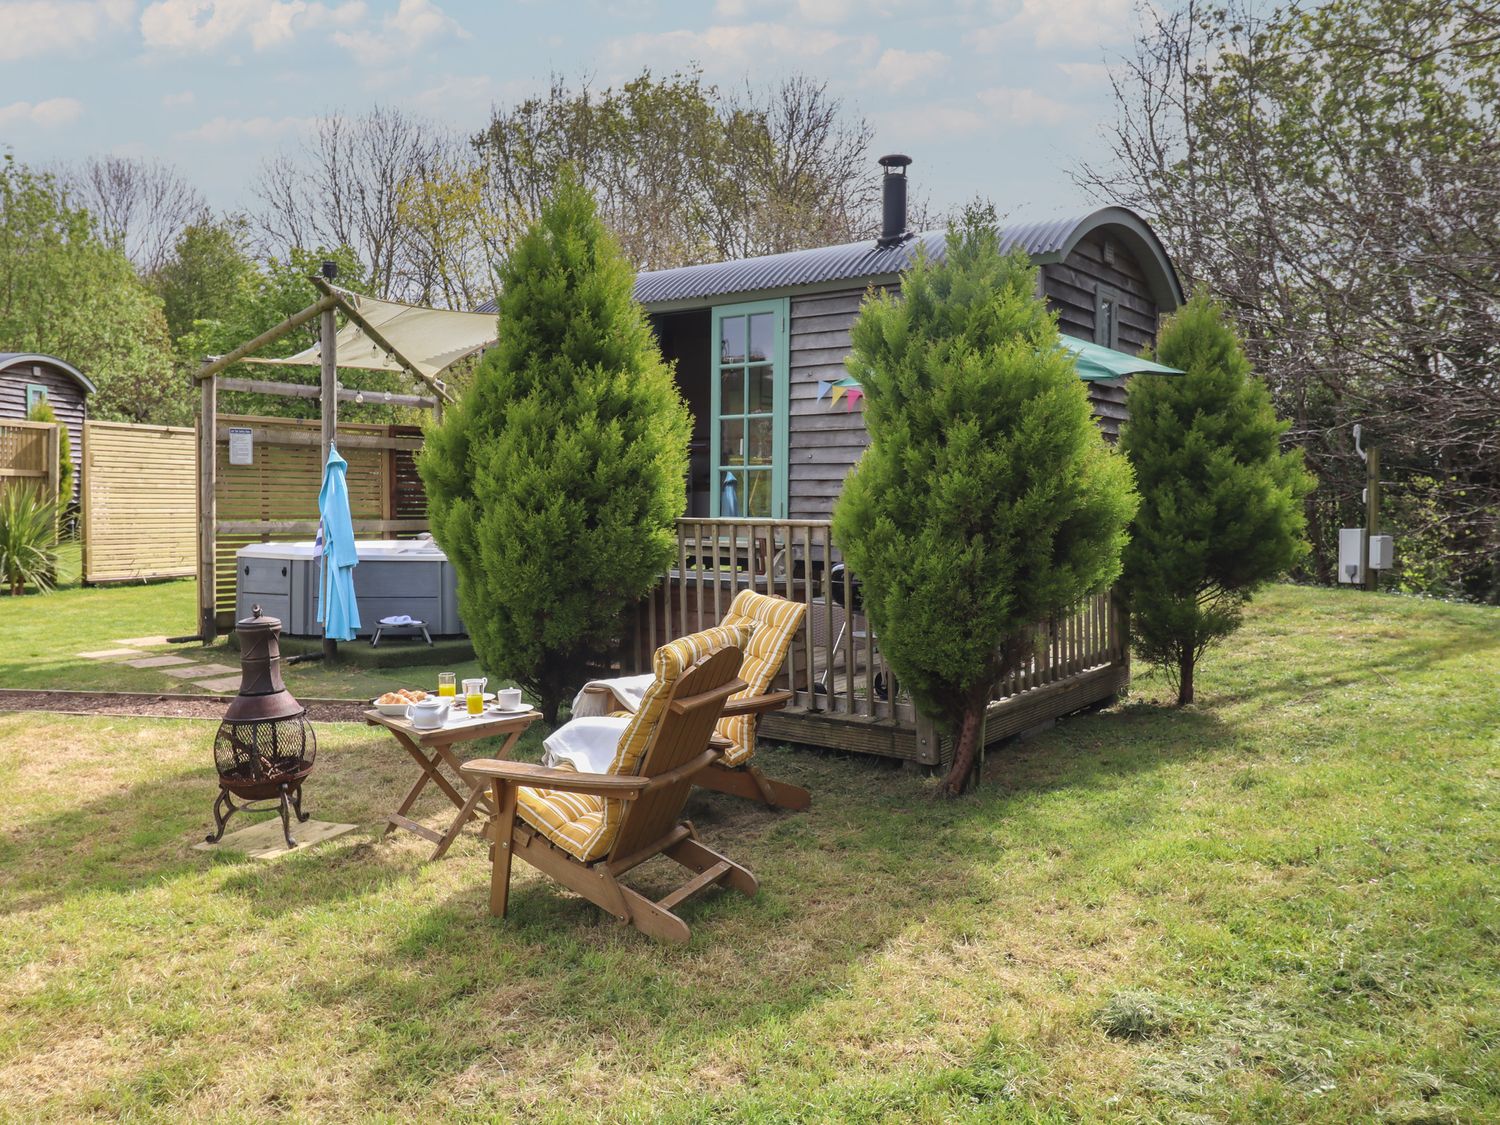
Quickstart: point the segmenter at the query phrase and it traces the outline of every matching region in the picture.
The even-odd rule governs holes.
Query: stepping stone
[[[193,681],[199,686],[218,693],[237,691],[242,682],[242,676],[237,673],[232,676],[226,676],[213,679]]]
[[[341,824],[311,820],[299,824],[293,819],[290,833],[299,846],[289,850],[286,846],[279,815],[274,815],[259,823],[229,832],[217,843],[199,842],[193,845],[193,850],[204,851],[230,850],[244,853],[253,859],[274,859],[305,850],[309,847],[341,836],[355,829],[356,824]]]
[[[163,668],[171,666],[187,665],[196,663],[186,658],[172,655],[160,655],[126,661],[127,665],[136,668]]]
[[[151,636],[122,639],[117,639],[113,642],[120,645],[143,647],[161,646],[170,642],[166,636]]]
[[[139,650],[131,648],[118,648],[107,650],[98,650],[90,652],[83,652],[76,654],[84,658],[96,660],[115,660],[127,657],[140,657]]]
[[[165,674],[181,679],[190,679],[198,677],[216,677],[225,676],[238,670],[230,666],[218,663],[204,664],[190,664],[180,667],[163,667],[159,669]]]

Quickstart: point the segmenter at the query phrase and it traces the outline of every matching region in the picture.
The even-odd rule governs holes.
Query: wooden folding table
[[[389,814],[381,835],[383,839],[395,827],[405,828],[437,844],[431,859],[442,858],[467,822],[476,816],[481,805],[486,813],[493,814],[485,780],[471,781],[461,773],[463,762],[454,751],[454,746],[479,739],[504,735],[505,741],[491,757],[506,759],[522,734],[541,716],[535,709],[512,713],[487,712],[481,716],[469,717],[456,706],[454,716],[439,729],[416,729],[408,719],[385,716],[373,709],[364,712],[368,724],[386,727],[422,770],[421,774],[393,813]],[[441,834],[405,815],[430,781],[445,794],[458,811],[447,831]],[[458,786],[442,774],[443,765],[450,770]]]

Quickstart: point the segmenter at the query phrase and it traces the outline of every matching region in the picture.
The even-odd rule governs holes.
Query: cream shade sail
[[[378,299],[340,289],[338,294],[356,308],[372,327],[425,375],[432,379],[457,361],[484,348],[498,339],[496,314],[441,310]],[[336,334],[336,354],[337,367],[402,373],[404,367],[366,335],[361,325],[349,320]],[[272,365],[321,365],[321,343],[288,357],[245,357],[242,362]]]

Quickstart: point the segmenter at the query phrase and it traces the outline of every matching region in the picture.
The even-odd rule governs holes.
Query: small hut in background
[[[94,384],[78,369],[61,358],[38,353],[0,352],[0,420],[26,421],[39,400],[49,403],[59,422],[66,427],[73,464],[80,467],[83,462],[82,439],[87,413],[87,397],[96,390]],[[75,472],[73,485],[76,497],[81,473]]]

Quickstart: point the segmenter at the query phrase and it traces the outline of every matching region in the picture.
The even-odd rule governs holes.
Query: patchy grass
[[[650,943],[519,864],[507,924],[485,914],[485,854],[467,835],[440,864],[424,863],[430,845],[406,833],[377,844],[372,827],[410,783],[408,760],[379,731],[325,726],[307,803],[317,817],[362,823],[363,832],[273,864],[189,851],[209,823],[211,723],[0,715],[0,779],[9,803],[0,846],[0,1072],[6,1116],[378,1120],[949,1121],[1179,1120],[1478,1121],[1500,1116],[1500,855],[1500,611],[1380,596],[1279,588],[1253,607],[1245,630],[1204,665],[1197,707],[1169,710],[1165,687],[1143,678],[1133,701],[990,756],[983,789],[954,803],[932,798],[932,783],[869,761],[782,750],[763,751],[768,769],[814,790],[809,814],[772,814],[718,795],[695,795],[689,811],[704,836],[761,876],[758,899],[714,893],[685,907],[696,936],[684,950]],[[445,804],[419,805],[429,824],[445,823]]]
[[[76,583],[47,594],[0,599],[0,687],[15,688],[194,693],[205,690],[157,669],[130,668],[125,662],[83,658],[80,653],[116,649],[118,640],[150,636],[181,636],[196,633],[196,585],[192,580],[85,588],[76,584],[79,565],[77,543],[64,544],[59,576]],[[351,662],[298,664],[284,668],[284,679],[294,695],[316,698],[370,698],[395,686],[432,688],[439,670],[451,670],[461,676],[483,675],[476,662],[469,660],[448,665],[417,664],[404,668],[366,668]],[[237,668],[240,656],[222,639],[208,648],[196,643],[142,648],[141,656],[172,654]]]

